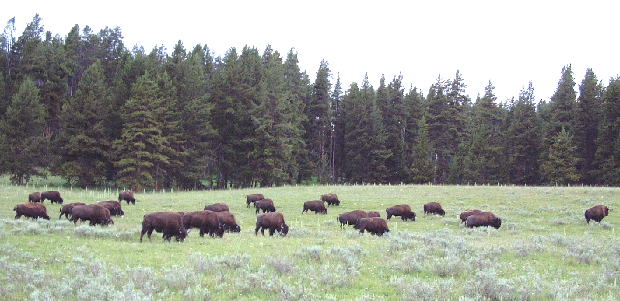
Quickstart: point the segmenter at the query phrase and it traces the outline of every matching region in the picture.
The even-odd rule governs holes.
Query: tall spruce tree
[[[433,171],[436,171],[432,182],[439,183],[447,183],[449,174],[449,167],[452,159],[452,155],[457,145],[455,140],[457,135],[456,128],[450,126],[450,120],[456,114],[455,107],[450,105],[446,94],[448,87],[448,82],[438,78],[436,82],[430,87],[426,102],[428,107],[427,121],[429,136],[431,142]]]
[[[26,78],[19,87],[17,93],[13,95],[12,100],[0,122],[0,174],[9,173],[11,182],[19,185],[23,185],[28,182],[31,176],[41,174],[38,168],[45,167],[41,150],[43,145],[47,145],[43,136],[45,109],[39,102],[39,90],[30,78]]]
[[[331,84],[329,80],[330,72],[327,61],[322,61],[318,70],[316,78],[312,88],[312,93],[308,103],[306,105],[305,110],[307,118],[306,123],[306,143],[310,151],[310,162],[313,162],[313,168],[319,182],[324,183],[328,181],[329,175],[329,157],[331,130],[330,107],[331,98],[330,97]]]
[[[613,186],[620,186],[620,90],[620,78],[615,78],[610,80],[609,84],[605,90],[602,101],[602,117],[599,124],[597,140],[597,148],[594,162],[595,170],[594,175],[597,183]]]
[[[427,183],[432,182],[435,174],[433,167],[431,158],[433,153],[431,148],[431,144],[429,138],[428,126],[424,114],[421,119],[419,119],[417,127],[417,138],[413,146],[411,147],[412,151],[410,169],[410,181],[417,184]]]
[[[386,87],[385,80],[382,76],[380,86],[377,91],[377,104],[382,114],[382,120],[386,134],[385,139],[386,147],[390,154],[385,163],[387,170],[387,181],[393,183],[401,182],[405,180],[407,172],[407,167],[405,164],[405,144],[406,110],[404,98],[404,91],[402,87],[402,76],[396,76]]]
[[[330,155],[331,183],[338,183],[344,174],[342,170],[344,163],[344,113],[342,86],[339,75],[338,76],[331,95],[332,101],[332,121],[331,121],[333,129],[331,135],[331,153]]]
[[[106,122],[111,110],[111,99],[109,90],[105,82],[103,69],[100,61],[96,61],[83,74],[74,97],[67,98],[63,106],[61,117],[63,130],[59,138],[60,150],[59,163],[55,173],[82,187],[91,186],[103,183],[112,167],[111,161],[112,155],[110,151],[112,143],[112,134],[107,126]]]
[[[577,171],[577,165],[576,148],[573,144],[571,135],[566,130],[562,129],[549,149],[548,159],[543,163],[542,168],[545,177],[550,184],[559,184],[563,185],[575,183],[579,180],[579,175]]]
[[[601,114],[601,102],[602,88],[597,79],[592,69],[587,69],[586,74],[579,88],[579,96],[575,107],[574,136],[574,142],[577,149],[577,155],[579,160],[578,169],[582,181],[587,184],[594,184],[593,165],[597,146],[596,142],[598,134],[598,125]]]

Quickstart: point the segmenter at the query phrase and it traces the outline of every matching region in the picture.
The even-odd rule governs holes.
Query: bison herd
[[[143,217],[140,241],[142,242],[145,233],[150,240],[153,231],[163,234],[163,239],[169,242],[173,236],[177,242],[183,241],[191,229],[198,229],[200,237],[207,234],[211,237],[223,237],[225,232],[240,232],[241,228],[236,221],[235,215],[231,213],[226,203],[215,203],[204,207],[202,211],[180,212],[156,212],[147,214]],[[111,216],[124,216],[121,201],[135,205],[136,200],[132,191],[124,191],[119,194],[118,200],[103,201],[92,204],[79,203],[79,202],[61,205],[59,219],[63,216],[73,222],[88,221],[91,226],[100,225],[104,226],[114,224]],[[248,209],[252,203],[257,214],[255,236],[260,229],[262,236],[267,229],[271,237],[276,233],[285,236],[290,231],[282,213],[277,211],[273,199],[265,198],[263,194],[251,194],[246,196],[246,204]],[[361,233],[368,232],[379,237],[390,231],[386,219],[381,218],[380,213],[376,211],[355,210],[340,214],[337,218],[341,228],[350,225]],[[58,191],[46,191],[41,193],[35,192],[28,195],[28,202],[15,206],[16,220],[22,216],[35,219],[40,218],[50,220],[46,208],[43,204],[46,199],[53,203],[63,204],[64,200]],[[459,218],[466,227],[493,227],[497,229],[501,227],[502,220],[493,213],[474,209],[470,209],[460,213]],[[302,214],[311,211],[317,214],[327,214],[327,206],[340,206],[340,201],[335,193],[321,195],[319,200],[307,201],[303,203]],[[416,221],[416,214],[408,204],[393,205],[386,209],[386,217],[389,221],[393,216],[400,217],[402,221]],[[584,211],[587,224],[591,220],[599,222],[609,213],[608,206],[598,205]],[[423,205],[424,214],[433,214],[445,216],[446,212],[438,202],[431,202]]]

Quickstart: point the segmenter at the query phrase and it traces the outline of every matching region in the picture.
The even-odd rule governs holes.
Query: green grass
[[[620,188],[563,187],[429,186],[308,186],[196,192],[150,192],[138,194],[136,206],[122,204],[126,217],[114,219],[115,225],[89,236],[78,235],[71,224],[57,222],[60,205],[45,202],[52,222],[13,222],[15,204],[27,201],[28,193],[57,187],[17,187],[4,184],[0,189],[0,268],[9,271],[18,263],[61,282],[77,278],[102,278],[112,290],[121,291],[126,284],[116,283],[114,279],[134,280],[130,292],[139,292],[148,297],[168,299],[202,299],[206,294],[214,300],[302,299],[317,300],[345,300],[456,299],[460,297],[496,299],[620,299],[620,290],[616,279],[620,277],[620,243],[616,229],[620,222],[617,211],[611,211],[602,224],[585,224],[583,210],[602,203],[613,209],[620,205]],[[166,243],[155,232],[151,241],[139,242],[139,231],[144,213],[159,211],[193,211],[215,202],[227,202],[241,227],[241,234],[225,234],[223,239],[201,238],[193,230],[184,243]],[[385,217],[385,208],[397,204],[410,204],[418,215],[416,222],[388,221],[391,233],[383,237],[360,235],[351,228],[341,230],[337,221],[338,214],[355,209],[377,210]],[[254,208],[246,208],[245,194],[262,193],[275,201],[278,211],[283,212],[291,230],[287,237],[254,236],[255,218]],[[47,282],[21,287],[8,271],[0,281],[14,283],[0,290],[1,299],[22,299],[46,294],[54,298],[75,298],[76,291]],[[460,225],[457,215],[470,207],[492,211],[503,220],[502,228],[469,230]],[[328,208],[328,215],[301,214],[303,201],[318,199],[321,193],[338,193],[342,206]],[[66,202],[93,202],[117,198],[117,191],[89,191],[59,187]],[[152,289],[140,288],[133,272],[144,267],[152,268]],[[431,201],[439,201],[447,212],[445,217],[423,216],[422,205]],[[80,275],[81,258],[103,265],[105,269],[97,274]],[[165,278],[180,274],[179,270],[192,271],[181,284]],[[96,291],[107,290],[91,282],[82,285]],[[93,299],[116,299],[116,296],[99,296]]]

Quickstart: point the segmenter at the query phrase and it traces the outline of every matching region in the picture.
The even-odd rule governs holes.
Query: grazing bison
[[[205,206],[204,209],[204,210],[208,210],[216,212],[220,212],[229,211],[229,207],[226,204],[222,203],[216,203],[214,204]]]
[[[28,202],[26,203],[18,204],[13,209],[16,213],[15,219],[19,219],[22,216],[28,217],[33,219],[42,218],[48,220],[50,219],[47,213],[46,207],[42,204],[38,203],[32,203]]]
[[[497,218],[493,213],[489,212],[482,212],[477,214],[471,215],[467,218],[465,222],[465,226],[471,228],[476,227],[487,226],[491,226],[497,229],[499,229],[501,225],[501,219]]]
[[[585,211],[585,218],[587,223],[589,224],[590,220],[595,220],[593,221],[600,222],[605,216],[609,216],[608,215],[609,210],[607,206],[601,205],[597,205]]]
[[[340,204],[340,202],[336,194],[331,193],[329,194],[325,194],[321,195],[321,201],[327,202],[328,206],[332,205],[339,206]]]
[[[70,220],[75,223],[80,220],[84,221],[88,220],[91,227],[98,224],[103,226],[115,223],[113,221],[110,217],[110,211],[106,208],[102,206],[95,204],[89,205],[82,205],[74,206],[71,211],[72,216]]]
[[[390,231],[387,225],[386,220],[379,217],[374,217],[370,218],[361,218],[355,226],[355,228],[360,230],[360,233],[364,233],[364,231],[367,231],[373,235],[381,236],[385,233]]]
[[[482,211],[477,209],[469,209],[471,210],[467,210],[461,213],[459,217],[462,223],[464,223],[467,219],[469,216],[477,214],[482,213]]]
[[[269,235],[272,236],[276,231],[281,233],[283,236],[287,235],[289,228],[285,221],[282,212],[270,212],[257,216],[257,219],[255,231],[256,236],[260,229],[262,235],[264,235],[264,230],[267,229],[269,230]]]
[[[236,220],[234,214],[233,214],[228,211],[222,211],[218,212],[214,212],[218,215],[219,221],[223,228],[225,232],[236,232],[236,233],[240,232],[240,227],[236,222]]]
[[[254,206],[256,209],[256,213],[257,215],[261,209],[263,213],[268,212],[274,212],[276,211],[273,200],[269,199],[264,199],[254,202]]]
[[[437,214],[443,216],[445,215],[445,212],[441,206],[441,204],[437,202],[429,202],[423,206],[425,215],[426,214]]]
[[[215,212],[207,210],[202,211],[186,212],[183,215],[183,226],[188,229],[196,228],[200,230],[200,236],[203,237],[205,233],[212,237],[216,236],[221,237],[223,236],[224,230],[223,226],[221,224],[217,214]]]
[[[368,216],[369,218],[374,217],[380,217],[380,213],[376,211],[368,211]]]
[[[327,210],[325,206],[323,201],[315,200],[313,201],[308,201],[304,203],[302,213],[306,212],[309,210],[315,212],[316,215],[318,213],[327,214]]]
[[[29,193],[28,200],[30,202],[41,202],[41,194],[38,192],[34,192],[30,194]]]
[[[411,220],[414,221],[416,216],[415,212],[411,211],[411,209],[409,205],[404,204],[402,205],[396,205],[392,207],[386,209],[387,217],[388,221],[393,216],[400,216],[403,221]]]
[[[62,197],[60,196],[60,192],[56,191],[46,191],[41,193],[41,202],[43,202],[47,199],[51,201],[51,203],[55,203],[62,204],[64,201]]]
[[[114,216],[122,216],[124,215],[124,211],[122,210],[121,203],[118,201],[111,200],[109,201],[102,201],[95,204],[97,204],[106,208],[109,210],[111,215]]]
[[[170,241],[171,237],[175,237],[177,241],[183,241],[188,234],[183,222],[183,214],[178,212],[156,212],[154,213],[146,214],[143,218],[140,242],[142,242],[143,236],[146,233],[150,241],[153,230],[159,233],[163,233],[163,237],[164,241]]]
[[[60,214],[59,218],[60,220],[63,214],[65,215],[66,219],[69,219],[69,215],[72,215],[72,211],[73,207],[77,206],[86,205],[85,203],[77,202],[76,203],[72,203],[64,205],[60,208]]]
[[[134,193],[131,191],[124,191],[119,193],[118,200],[120,202],[124,200],[125,200],[127,204],[131,204],[135,205],[136,199],[135,201]]]
[[[262,194],[250,194],[246,196],[247,209],[248,208],[250,208],[250,204],[253,203],[257,202],[256,201],[264,199],[264,195]]]
[[[361,218],[367,218],[369,214],[365,211],[361,210],[355,210],[353,211],[347,212],[340,215],[339,215],[337,220],[340,222],[340,227],[343,228],[345,224],[346,225],[356,225]]]

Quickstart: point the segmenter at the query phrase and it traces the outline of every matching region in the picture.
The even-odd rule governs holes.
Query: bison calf
[[[304,203],[302,213],[306,212],[309,210],[315,212],[315,214],[319,213],[323,214],[327,214],[327,210],[325,206],[323,201],[316,200],[314,201],[308,201]]]
[[[32,203],[28,202],[26,203],[18,204],[13,209],[16,213],[15,219],[19,219],[23,216],[34,219],[41,218],[48,220],[50,219],[47,213],[46,207],[42,204],[38,203]]]
[[[205,206],[204,209],[204,210],[208,210],[216,212],[220,212],[229,211],[229,206],[223,203],[216,203],[214,204]]]
[[[247,208],[250,208],[250,204],[260,200],[264,199],[264,195],[262,194],[249,194],[251,195],[247,195],[246,198]]]
[[[34,192],[30,194],[29,193],[28,200],[30,202],[41,202],[41,194],[38,192]]]
[[[423,206],[424,212],[426,214],[435,214],[443,216],[445,215],[445,212],[442,207],[440,203],[436,202],[432,202],[428,203]]]
[[[585,211],[585,218],[587,223],[589,224],[590,220],[595,220],[593,221],[600,222],[605,216],[609,216],[608,215],[609,210],[607,206],[601,205],[597,205]]]
[[[360,230],[360,233],[364,233],[364,231],[367,231],[373,235],[381,236],[385,233],[390,231],[385,220],[381,218],[377,217],[370,218],[361,218],[355,226],[355,228]]]
[[[58,191],[46,191],[41,193],[41,202],[43,202],[47,199],[51,201],[51,203],[55,203],[62,204],[64,201],[62,197],[60,196],[60,192]]]
[[[404,205],[396,205],[392,207],[386,209],[387,217],[388,221],[393,216],[400,216],[403,221],[411,220],[414,221],[416,216],[415,212],[411,211],[411,207],[406,204],[402,204]]]
[[[472,209],[465,211],[461,213],[459,217],[462,223],[464,223],[467,219],[469,216],[477,214],[482,213],[482,211],[477,209]]]
[[[187,229],[196,228],[200,230],[200,235],[202,238],[206,232],[211,237],[215,236],[222,237],[224,232],[223,226],[221,224],[217,214],[215,212],[207,210],[202,210],[204,211],[185,212],[183,216],[183,226]]]
[[[124,200],[125,200],[127,204],[131,204],[135,205],[136,199],[135,201],[134,193],[131,191],[124,191],[119,193],[118,200],[120,202]]]
[[[77,202],[76,203],[72,203],[64,205],[60,208],[60,214],[59,219],[61,218],[63,214],[65,215],[66,219],[69,219],[69,215],[72,215],[72,211],[73,207],[77,206],[86,205],[85,203]]]
[[[273,200],[269,199],[263,199],[255,202],[254,201],[254,206],[256,209],[256,213],[257,215],[261,209],[263,213],[268,212],[274,212],[276,211],[275,206]]]
[[[124,215],[124,211],[122,210],[121,203],[118,201],[111,200],[109,201],[102,201],[95,204],[105,207],[106,208],[107,208],[112,216],[122,216]]]
[[[110,217],[110,211],[106,208],[102,206],[95,204],[89,205],[82,205],[74,206],[71,211],[72,216],[70,221],[74,222],[74,225],[78,221],[89,221],[89,226],[94,226],[98,224],[103,226],[115,223],[113,221]]]
[[[183,241],[187,235],[187,231],[183,224],[183,214],[176,212],[154,212],[156,213],[145,214],[143,218],[140,242],[142,242],[143,236],[146,233],[150,241],[153,230],[159,233],[163,233],[163,237],[164,241],[170,241],[171,237],[175,237],[177,241]]]
[[[339,206],[340,204],[340,202],[336,194],[331,193],[329,194],[325,194],[321,195],[321,200],[325,202],[327,202],[328,206],[332,205]]]
[[[286,236],[289,230],[288,226],[285,222],[282,212],[270,212],[257,216],[257,219],[255,231],[256,236],[260,229],[262,235],[264,235],[264,230],[267,229],[269,230],[269,235],[272,236],[275,232],[279,232],[284,236]]]
[[[365,211],[361,210],[355,210],[353,211],[347,212],[339,215],[338,218],[339,223],[340,221],[340,227],[343,228],[345,224],[346,225],[356,225],[361,218],[367,218],[369,214]]]
[[[471,228],[476,227],[487,226],[491,226],[497,229],[501,228],[501,219],[497,218],[493,213],[489,212],[482,212],[477,214],[471,215],[467,218],[465,222],[465,226]]]

